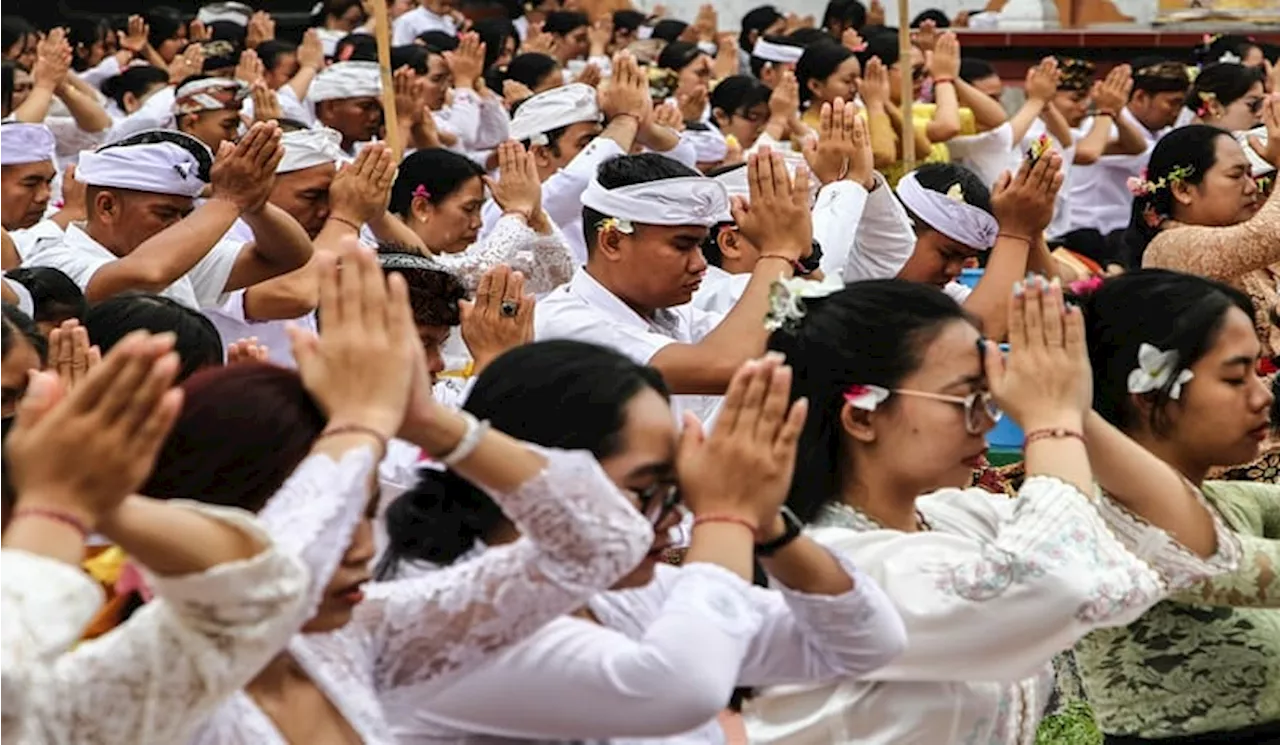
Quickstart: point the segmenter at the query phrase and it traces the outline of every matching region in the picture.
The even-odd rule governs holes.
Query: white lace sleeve
[[[174,501],[245,530],[267,548],[248,560],[220,565],[200,574],[177,577],[146,577],[158,597],[103,637],[80,645],[34,676],[27,692],[29,703],[27,728],[34,742],[95,744],[118,743],[169,745],[186,741],[193,729],[228,696],[246,685],[287,642],[304,619],[307,572],[299,560],[277,549],[248,512]]]
[[[1217,539],[1217,552],[1205,560],[1191,553],[1167,533],[1131,512],[1104,494],[1098,501],[1098,510],[1114,534],[1134,555],[1148,563],[1158,572],[1171,594],[1192,586],[1210,577],[1235,571],[1239,566],[1242,549],[1239,537],[1221,519],[1216,510],[1207,503],[1199,489],[1187,484],[1202,506],[1212,515]]]
[[[370,496],[370,472],[375,466],[373,449],[368,446],[346,452],[338,463],[326,455],[311,455],[303,461],[276,494],[272,496],[259,514],[260,521],[282,551],[302,559],[311,574],[307,598],[307,618],[318,608],[324,589],[349,545],[355,529],[366,510]]]
[[[573,259],[567,242],[558,228],[553,227],[553,232],[546,236],[540,235],[526,225],[520,216],[508,215],[498,220],[491,232],[479,242],[456,254],[437,254],[433,258],[456,275],[469,291],[474,291],[482,275],[494,266],[504,263],[526,275],[527,291],[538,293],[547,292],[569,280],[573,271]]]
[[[0,725],[0,736],[7,742],[19,741],[24,722],[30,718],[27,712],[27,695],[32,686],[32,673],[36,675],[77,641],[103,600],[102,590],[91,578],[77,568],[49,558],[13,549],[0,550],[0,669],[0,698],[4,702]]]
[[[420,576],[371,586],[348,629],[371,638],[370,658],[375,685],[382,691],[411,685],[425,696],[440,691],[445,678],[476,667],[497,652],[529,636],[548,621],[583,604],[591,595],[610,586],[637,565],[652,544],[652,528],[609,479],[589,453],[541,450],[549,462],[543,472],[509,494],[491,494],[524,536],[513,544],[487,550],[476,559]]]

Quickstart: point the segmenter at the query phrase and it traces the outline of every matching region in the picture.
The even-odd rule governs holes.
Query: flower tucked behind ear
[[[634,225],[629,220],[610,217],[601,222],[600,227],[600,231],[610,231],[610,230],[629,235],[634,233]]]
[[[429,192],[423,184],[419,184],[412,193],[412,196],[416,198],[421,198],[425,200],[429,200],[431,196]]]
[[[964,195],[962,186],[958,183],[952,185],[946,192],[946,197],[958,203],[964,204],[966,201]]]
[[[1193,372],[1187,369],[1178,369],[1178,354],[1177,350],[1163,351],[1150,344],[1142,343],[1139,348],[1138,355],[1139,366],[1130,372],[1127,383],[1127,391],[1132,394],[1145,394],[1160,390],[1173,381],[1169,388],[1169,397],[1174,400],[1179,400],[1183,386],[1194,378]]]
[[[883,387],[863,384],[854,384],[847,389],[843,395],[845,401],[855,408],[864,411],[875,411],[879,405],[889,398],[890,392]]]
[[[799,277],[780,278],[772,283],[769,296],[770,307],[765,319],[765,328],[771,332],[783,328],[792,328],[805,316],[806,311],[803,300],[825,297],[845,288],[844,281],[834,277],[827,277],[820,281],[812,281]]]
[[[1033,162],[1038,160],[1044,154],[1052,150],[1052,142],[1047,134],[1042,133],[1037,139],[1033,141],[1026,154],[1027,159]]]

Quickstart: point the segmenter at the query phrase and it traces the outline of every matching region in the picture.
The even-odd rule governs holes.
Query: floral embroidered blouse
[[[1243,550],[1238,570],[1202,582],[1157,605],[1128,627],[1101,629],[1090,634],[1076,647],[1076,657],[1086,694],[1104,733],[1158,739],[1232,730],[1280,721],[1280,485],[1225,481],[1204,483],[1203,494],[1240,539]]]
[[[1216,227],[1181,225],[1163,230],[1151,240],[1142,258],[1142,266],[1168,269],[1197,275],[1229,284],[1249,294],[1256,308],[1255,322],[1263,348],[1263,356],[1273,358],[1280,354],[1280,330],[1272,320],[1280,300],[1280,189],[1276,189],[1250,220],[1228,227]]]
[[[906,623],[908,642],[905,654],[861,678],[830,685],[769,689],[748,702],[744,715],[751,744],[822,745],[857,742],[861,745],[1031,745],[1054,685],[1051,659],[1093,629],[1131,623],[1168,593],[1236,567],[1241,546],[1219,521],[1217,554],[1206,561],[1192,555],[1163,532],[1136,518],[1108,499],[1089,500],[1075,487],[1048,476],[1027,478],[1015,500],[978,489],[946,489],[918,499],[917,506],[932,530],[910,533],[885,529],[848,507],[831,503],[818,518],[810,537],[849,558],[884,588]]]

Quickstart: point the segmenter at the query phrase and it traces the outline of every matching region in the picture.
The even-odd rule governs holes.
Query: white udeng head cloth
[[[341,134],[331,128],[316,128],[285,133],[281,138],[284,155],[276,170],[277,174],[290,173],[321,165],[340,162],[346,158],[341,148]]]
[[[546,145],[546,138],[540,136],[553,130],[581,122],[599,122],[602,117],[598,106],[595,89],[585,84],[572,83],[534,95],[522,103],[511,120],[509,132],[511,139],[521,142],[528,141],[537,145]]]
[[[199,178],[199,162],[193,154],[179,145],[167,142],[106,147],[97,151],[82,153],[75,173],[76,180],[91,186],[106,187],[195,198],[202,192],[207,183]]]
[[[804,47],[779,44],[761,38],[756,41],[751,52],[752,57],[776,63],[791,64],[797,64],[804,52]]]
[[[695,225],[709,227],[715,225],[728,210],[728,199],[724,187],[713,179],[698,176],[663,179],[611,189],[602,187],[596,177],[591,180],[580,201],[583,205],[607,216],[642,224],[669,226]]]
[[[0,126],[0,166],[23,165],[55,160],[56,138],[50,129],[43,124],[11,123]]]
[[[958,184],[952,188],[958,198],[926,188],[918,182],[916,174],[912,172],[903,177],[896,188],[897,196],[906,207],[930,227],[945,236],[973,249],[985,251],[993,247],[999,232],[998,224],[992,214],[964,202]]]
[[[382,92],[381,70],[377,62],[357,61],[345,61],[331,65],[316,76],[308,92],[308,99],[314,103],[331,100],[370,97],[379,97]]]

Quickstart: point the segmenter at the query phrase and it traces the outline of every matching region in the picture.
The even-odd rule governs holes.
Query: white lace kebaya
[[[546,293],[571,279],[574,269],[574,261],[569,245],[560,229],[552,224],[552,233],[544,235],[536,232],[517,215],[505,215],[499,219],[490,233],[459,253],[433,253],[431,258],[444,269],[454,274],[470,292],[475,290],[482,275],[498,264],[507,264],[514,271],[521,271],[526,279],[526,290],[535,293]]]
[[[378,697],[405,687],[428,696],[438,692],[454,677],[476,667],[621,578],[642,560],[654,538],[651,526],[608,479],[589,453],[535,449],[547,459],[545,470],[510,493],[489,493],[525,537],[512,544],[489,551],[475,560],[418,577],[366,586],[366,597],[347,626],[331,633],[295,634],[286,650],[366,744],[395,745]],[[323,456],[309,457],[259,515],[279,542],[292,548],[313,571],[309,610],[314,612],[367,506],[369,478],[376,465],[371,447],[348,452],[338,464]],[[285,742],[272,721],[244,691],[239,691],[203,724],[194,742],[204,745],[239,743],[281,745]]]
[[[171,577],[146,576],[157,598],[106,635],[71,648],[104,598],[101,588],[77,568],[20,551],[4,550],[3,555],[3,663],[3,742],[16,745],[44,743],[167,745],[183,742],[201,721],[231,694],[246,685],[277,653],[308,615],[305,602],[308,574],[300,561],[274,545],[248,512],[181,502],[205,515],[228,522],[259,540],[266,548],[250,559],[219,565],[199,574]]]
[[[862,678],[818,687],[769,689],[749,701],[744,712],[751,744],[822,745],[854,742],[867,745],[949,745],[953,743],[1031,745],[1054,683],[1051,659],[1095,628],[1127,625],[1169,594],[1204,578],[1234,570],[1240,555],[1239,539],[1215,516],[1218,552],[1206,560],[1193,555],[1165,534],[1104,496],[1092,501],[1071,485],[1049,476],[1028,477],[1015,500],[978,489],[944,489],[917,499],[917,508],[929,530],[909,533],[883,528],[865,515],[842,504],[829,503],[816,519],[811,538],[848,557],[885,589],[907,625],[906,653]]]

